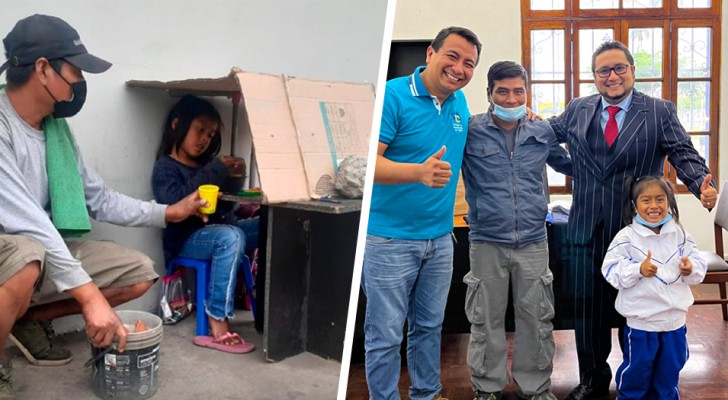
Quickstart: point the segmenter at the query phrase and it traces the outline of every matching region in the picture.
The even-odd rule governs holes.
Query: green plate
[[[262,191],[256,190],[243,190],[238,192],[237,191],[237,195],[247,197],[255,197],[260,196],[262,195]]]

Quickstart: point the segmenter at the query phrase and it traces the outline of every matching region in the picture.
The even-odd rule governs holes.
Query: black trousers
[[[580,383],[599,388],[608,387],[612,377],[612,372],[607,360],[612,348],[611,333],[612,326],[624,327],[624,319],[615,311],[614,307],[617,290],[608,283],[601,273],[601,269],[604,258],[612,238],[604,232],[603,224],[599,224],[595,230],[591,242],[583,245],[570,245],[570,272],[573,279],[575,334],[580,376]]]

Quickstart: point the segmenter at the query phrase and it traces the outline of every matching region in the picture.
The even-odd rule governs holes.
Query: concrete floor
[[[159,386],[153,400],[173,399],[177,400],[198,399],[336,399],[336,395],[341,365],[338,361],[325,359],[310,353],[303,353],[276,363],[270,363],[265,360],[263,349],[263,336],[255,331],[250,313],[238,310],[236,321],[231,322],[231,328],[256,345],[255,351],[247,354],[230,354],[193,345],[194,329],[194,314],[176,325],[165,325],[160,350]],[[15,346],[7,348],[7,355],[12,357],[14,388],[20,400],[74,400],[97,399],[92,389],[92,368],[82,366],[91,356],[90,345],[81,332],[63,334],[55,339],[57,343],[70,349],[75,357],[68,365],[56,367],[40,367],[29,364]]]

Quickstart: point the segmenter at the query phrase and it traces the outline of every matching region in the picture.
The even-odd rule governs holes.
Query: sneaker
[[[15,392],[13,391],[12,386],[11,374],[12,370],[12,364],[9,359],[4,361],[0,362],[0,400],[16,400]]]
[[[439,394],[432,399],[433,400],[448,400],[448,399],[444,397],[443,398],[441,393],[437,393]]]
[[[24,322],[16,322],[11,331],[9,338],[20,350],[30,363],[39,366],[55,366],[67,364],[73,359],[70,351],[64,348],[54,346],[50,340],[54,333],[51,322],[49,321],[26,321]]]
[[[473,400],[500,400],[504,397],[503,396],[501,391],[491,393],[483,392],[478,391],[477,393],[476,391],[476,396]]]

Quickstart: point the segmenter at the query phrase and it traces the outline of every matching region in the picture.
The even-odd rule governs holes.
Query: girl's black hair
[[[636,202],[638,197],[647,187],[656,185],[663,189],[667,195],[669,212],[671,213],[675,222],[679,225],[679,213],[674,192],[670,183],[657,176],[630,177],[625,178],[625,183],[623,195],[622,216],[624,225],[630,225],[636,214]]]
[[[164,124],[162,138],[156,157],[158,159],[170,154],[181,146],[187,135],[191,124],[193,120],[199,117],[205,117],[210,119],[218,124],[218,129],[214,136],[211,138],[209,146],[206,150],[198,159],[202,164],[207,163],[219,153],[221,146],[221,133],[223,129],[223,124],[219,113],[209,101],[203,99],[193,95],[184,95],[175,105],[168,114]],[[176,123],[174,129],[172,128],[173,122],[176,118]]]

